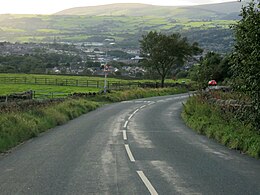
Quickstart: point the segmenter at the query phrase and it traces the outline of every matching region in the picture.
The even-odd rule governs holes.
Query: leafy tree
[[[182,38],[180,34],[175,34],[167,35],[154,31],[152,31],[147,34],[142,36],[142,40],[140,40],[141,48],[141,53],[144,58],[143,64],[149,72],[156,72],[160,76],[161,82],[161,87],[164,87],[164,82],[167,76],[170,75],[171,71],[183,65],[185,61],[193,55],[201,52],[201,49],[199,48],[197,43],[190,44],[186,37]]]
[[[199,82],[201,86],[202,87],[206,87],[208,82],[208,81],[213,79],[217,81],[218,82],[224,81],[226,78],[230,78],[231,76],[230,71],[229,56],[222,57],[220,54],[213,52],[209,52],[204,56],[206,57],[201,58],[200,63],[192,68],[190,71],[190,75],[191,79],[192,79]]]
[[[260,21],[259,0],[258,3],[252,1],[248,6],[242,8],[241,14],[242,18],[238,23],[233,26],[235,34],[235,46],[234,51],[232,55],[232,69],[234,76],[234,87],[239,90],[247,94],[251,97],[252,101],[252,114],[254,121],[258,128],[260,127]]]

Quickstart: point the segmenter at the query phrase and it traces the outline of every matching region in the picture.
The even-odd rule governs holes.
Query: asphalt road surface
[[[151,194],[200,194],[255,195],[260,194],[260,161],[246,156],[236,151],[228,149],[212,140],[197,134],[185,126],[180,116],[182,105],[188,95],[184,94],[174,96],[158,97],[129,101],[108,105],[84,115],[61,126],[55,128],[33,139],[14,149],[11,153],[0,156],[0,195],[18,194],[33,195],[100,194],[136,194],[140,195]]]

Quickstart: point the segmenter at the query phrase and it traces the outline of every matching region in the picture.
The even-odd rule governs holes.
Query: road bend
[[[156,97],[123,102],[107,105],[71,121],[66,124],[52,129],[36,138],[30,140],[16,148],[9,153],[0,156],[0,195],[14,194],[37,195],[96,194],[138,194],[142,195],[149,194],[207,194],[228,194],[255,195],[260,194],[260,161],[226,148],[212,140],[197,134],[185,125],[180,116],[182,105],[186,100],[189,94],[182,94],[172,96]]]

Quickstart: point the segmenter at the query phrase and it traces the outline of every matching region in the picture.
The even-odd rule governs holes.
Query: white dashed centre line
[[[133,114],[131,114],[128,119],[129,120],[135,115]]]
[[[157,191],[156,191],[148,179],[143,172],[144,171],[137,171],[137,172],[139,176],[142,180],[145,185],[149,191],[151,195],[158,195]]]
[[[144,105],[139,108],[142,109],[146,107],[146,105]]]
[[[129,121],[127,120],[124,125],[124,128],[128,128],[127,127]]]
[[[123,130],[123,139],[126,140],[127,140],[127,137],[126,130]]]
[[[125,148],[131,162],[135,162],[135,160],[131,151],[128,144],[125,144]]]

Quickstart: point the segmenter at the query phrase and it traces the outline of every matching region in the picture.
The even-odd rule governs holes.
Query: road
[[[129,101],[107,105],[51,130],[21,145],[8,154],[0,156],[0,195],[19,194],[34,195],[99,194],[138,194],[142,195],[149,194],[228,194],[256,195],[260,193],[260,161],[246,156],[236,151],[228,149],[212,140],[197,134],[186,126],[181,119],[180,115],[183,103],[189,95],[184,94],[172,96],[158,97]]]

